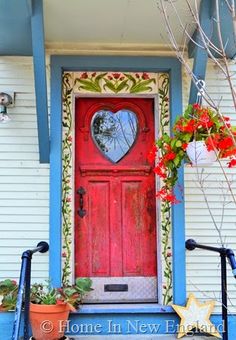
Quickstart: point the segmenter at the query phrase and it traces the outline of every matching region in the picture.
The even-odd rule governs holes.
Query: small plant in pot
[[[0,281],[0,311],[10,311],[15,310],[17,299],[18,286],[16,280],[6,279],[2,281]]]
[[[229,117],[222,116],[217,112],[207,107],[201,107],[197,104],[189,105],[182,116],[178,117],[172,129],[172,135],[165,133],[159,138],[148,156],[150,163],[156,162],[154,172],[161,178],[162,185],[156,196],[163,201],[175,204],[179,202],[173,192],[173,189],[178,179],[178,172],[183,160],[194,165],[201,165],[211,163],[218,158],[229,158],[228,168],[236,165],[236,135],[235,130],[231,126]]]
[[[30,320],[33,337],[32,339],[39,340],[54,340],[63,339],[65,330],[65,324],[68,319],[70,312],[76,310],[82,302],[82,300],[85,294],[92,290],[92,281],[88,278],[77,278],[74,285],[68,286],[61,288],[52,288],[49,282],[45,285],[41,284],[36,284],[32,285],[31,291]]]

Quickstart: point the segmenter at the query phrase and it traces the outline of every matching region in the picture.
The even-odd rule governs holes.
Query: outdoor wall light
[[[0,123],[6,123],[10,121],[12,119],[8,116],[7,111],[7,106],[11,105],[13,103],[13,99],[12,98],[9,94],[2,92],[0,94]]]

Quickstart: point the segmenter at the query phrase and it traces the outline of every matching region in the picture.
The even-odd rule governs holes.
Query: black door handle
[[[86,210],[84,208],[84,201],[83,197],[86,193],[85,189],[83,187],[79,187],[78,191],[77,189],[77,194],[79,194],[79,208],[77,212],[80,217],[83,218],[86,214]]]

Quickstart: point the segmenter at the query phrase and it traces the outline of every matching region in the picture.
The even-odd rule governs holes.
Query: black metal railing
[[[19,340],[19,335],[21,320],[22,307],[24,301],[24,335],[23,340],[29,340],[29,317],[30,295],[31,271],[31,263],[32,255],[37,252],[44,253],[49,250],[49,246],[47,242],[42,241],[38,243],[36,248],[29,250],[24,251],[21,258],[22,260],[20,276],[18,292],[17,297],[17,302],[16,306],[14,322],[13,327],[12,340]]]
[[[198,244],[195,240],[191,239],[188,239],[185,244],[186,248],[187,249],[192,251],[193,250],[197,248],[215,252],[219,254],[221,258],[221,276],[222,310],[223,332],[222,334],[223,340],[228,340],[228,327],[227,294],[227,278],[226,257],[231,267],[233,276],[236,278],[236,262],[234,253],[231,249],[222,247],[219,247],[219,248],[206,245]]]

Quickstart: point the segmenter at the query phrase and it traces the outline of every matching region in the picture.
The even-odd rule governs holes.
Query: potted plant
[[[31,292],[30,317],[31,328],[32,328],[33,339],[40,340],[54,340],[63,338],[64,334],[64,327],[69,315],[70,311],[75,311],[81,303],[84,295],[91,290],[92,282],[89,278],[77,278],[74,285],[68,286],[61,288],[52,288],[49,282],[47,285],[37,284],[32,285]]]
[[[157,193],[157,197],[164,201],[174,204],[178,202],[173,192],[173,188],[178,180],[178,170],[184,160],[194,165],[201,165],[210,163],[218,158],[230,158],[228,167],[236,166],[236,141],[235,143],[236,134],[234,130],[231,126],[229,117],[221,116],[215,111],[207,107],[201,107],[197,104],[189,105],[182,116],[178,117],[173,127],[173,136],[165,133],[158,139],[149,154],[148,158],[150,162],[156,161],[154,172],[159,176],[162,181],[162,185],[160,189]]]
[[[0,282],[0,312],[5,315],[3,316],[2,314],[1,323],[1,338],[4,339],[11,339],[12,337],[12,330],[14,319],[15,314],[15,310],[17,299],[18,285],[16,281],[11,279],[6,279],[1,281]]]
[[[10,311],[15,310],[17,298],[18,286],[16,280],[6,279],[2,281],[0,281],[0,311]]]

